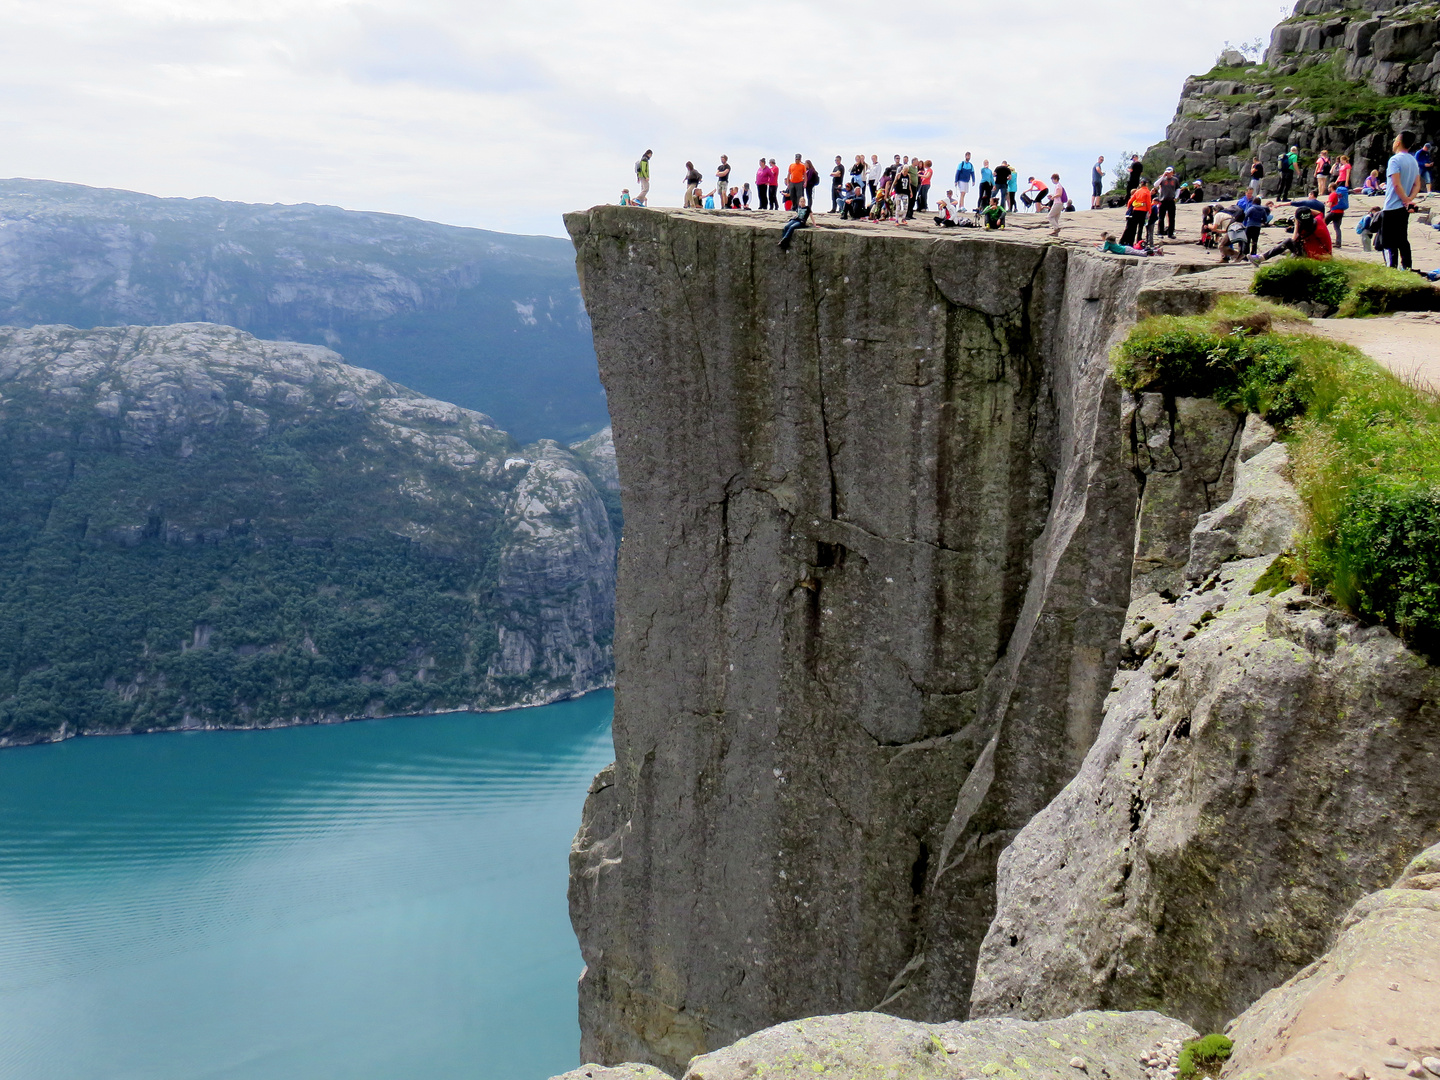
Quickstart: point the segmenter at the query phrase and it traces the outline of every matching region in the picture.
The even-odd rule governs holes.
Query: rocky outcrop
[[[1366,627],[1290,588],[1276,555],[1292,545],[1300,503],[1288,482],[1285,448],[1253,417],[1239,443],[1233,497],[1198,520],[1180,594],[1146,593],[1131,603],[1123,635],[1124,657],[1108,698],[1101,732],[1074,781],[1018,835],[1000,860],[997,912],[981,951],[971,1009],[978,1015],[1059,1016],[1075,1008],[1154,1007],[1212,1031],[1323,951],[1340,915],[1364,893],[1391,879],[1410,855],[1437,837],[1440,763],[1432,750],[1440,736],[1440,677],[1382,627]]]
[[[647,1060],[678,1073],[690,1057],[778,1021],[819,1013],[876,1008],[911,1018],[941,1020],[965,1014],[975,953],[991,919],[995,857],[1078,769],[1097,727],[1128,597],[1136,488],[1132,450],[1118,426],[1119,392],[1107,377],[1108,347],[1147,279],[1172,272],[1021,237],[936,237],[818,227],[801,232],[788,254],[776,248],[778,229],[723,215],[600,208],[568,217],[610,401],[627,519],[618,583],[616,764],[595,779],[572,855],[571,911],[587,965],[581,985],[582,1054],[596,1061]]]
[[[1186,1025],[1153,1012],[1081,1012],[1067,1018],[1040,1023],[1009,1019],[923,1024],[876,1013],[861,1013],[811,1018],[779,1025],[748,1037],[724,1049],[693,1059],[683,1080],[745,1080],[761,1076],[775,1080],[808,1080],[817,1075],[848,1077],[880,1076],[892,1080],[953,1080],[957,1077],[1103,1077],[1109,1080],[1148,1080],[1143,1059],[1160,1044],[1195,1037],[1195,1032]]]
[[[409,391],[318,346],[261,341],[227,326],[190,324],[166,327],[0,329],[0,611],[5,669],[0,670],[0,746],[87,732],[272,724],[463,707],[494,708],[551,700],[610,684],[614,542],[604,501],[576,456],[550,441],[521,450],[484,415]]]
[[[589,326],[579,299],[569,245],[554,237],[510,235],[327,206],[236,203],[214,199],[157,198],[138,193],[37,180],[0,180],[0,325],[27,326],[66,323],[80,327],[209,322],[235,326],[265,339],[307,342],[337,348],[351,361],[418,390],[489,414],[523,443],[544,437],[573,439],[607,422],[604,396],[596,375]]]
[[[1265,191],[1275,191],[1278,155],[1294,144],[1312,161],[1319,150],[1351,154],[1356,181],[1387,161],[1394,132],[1406,127],[1432,139],[1440,135],[1440,114],[1427,106],[1440,93],[1439,24],[1434,3],[1396,0],[1301,0],[1293,16],[1274,28],[1264,61],[1252,65],[1239,53],[1227,54],[1210,74],[1188,78],[1164,143],[1152,148],[1145,158],[1152,170],[1171,163],[1184,175],[1248,180],[1252,156],[1259,156],[1266,170]],[[1311,180],[1303,174],[1294,181],[1302,193]]]
[[[1417,856],[1390,888],[1365,896],[1346,915],[1337,941],[1327,953],[1255,1003],[1227,1029],[1236,1044],[1223,1075],[1229,1080],[1319,1080],[1331,1077],[1440,1076],[1440,902],[1440,844]]]
[[[667,1074],[652,1066],[641,1064],[629,1063],[614,1067],[606,1067],[593,1064],[586,1064],[551,1080],[670,1080]]]

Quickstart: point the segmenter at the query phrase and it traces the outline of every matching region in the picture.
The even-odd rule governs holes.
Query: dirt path
[[[1310,324],[1313,331],[1329,338],[1353,345],[1398,375],[1426,385],[1434,393],[1440,394],[1440,312],[1398,314],[1384,317],[1357,319],[1311,319]]]

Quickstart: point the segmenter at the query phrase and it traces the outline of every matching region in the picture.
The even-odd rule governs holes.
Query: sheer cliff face
[[[615,766],[596,779],[572,856],[571,911],[588,966],[580,987],[584,1060],[647,1060],[678,1071],[689,1057],[790,1017],[873,1007],[926,1021],[965,1015],[977,948],[992,916],[996,855],[1076,771],[1092,740],[1113,669],[1129,586],[1136,486],[1120,427],[1118,392],[1105,376],[1109,338],[1149,270],[1022,238],[902,236],[898,231],[806,229],[781,253],[776,229],[713,215],[603,208],[568,217],[612,412],[626,522],[617,593]]]

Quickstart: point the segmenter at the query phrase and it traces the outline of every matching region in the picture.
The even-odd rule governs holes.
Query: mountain
[[[207,321],[235,326],[262,338],[314,343],[341,350],[348,359],[430,395],[487,413],[523,442],[547,436],[567,442],[591,434],[608,422],[570,246],[562,239],[511,235],[318,205],[256,205],[212,199],[159,198],[131,192],[27,179],[0,180],[0,325],[68,324],[80,327]]]
[[[607,504],[595,487],[614,481],[607,430],[588,440],[580,456],[549,439],[521,448],[487,416],[415,393],[316,345],[264,341],[228,326],[186,325],[78,330],[71,327],[0,328],[0,746],[81,733],[274,724],[460,708],[492,708],[553,700],[610,683],[615,537]]]
[[[1252,156],[1259,155],[1266,170],[1266,191],[1275,190],[1277,157],[1290,146],[1299,146],[1303,161],[1294,185],[1305,194],[1319,150],[1351,154],[1356,185],[1372,169],[1384,169],[1394,132],[1408,127],[1424,139],[1440,139],[1440,21],[1431,0],[1300,0],[1293,15],[1274,27],[1263,61],[1251,63],[1236,50],[1225,53],[1210,72],[1187,79],[1165,140],[1149,149],[1144,162],[1149,176],[1172,164],[1185,177],[1200,177],[1225,189],[1248,175]]]

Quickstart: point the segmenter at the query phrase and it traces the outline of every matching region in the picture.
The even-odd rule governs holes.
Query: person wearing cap
[[[1173,167],[1167,167],[1155,187],[1155,196],[1158,202],[1157,221],[1157,231],[1159,235],[1175,239],[1176,215],[1176,202],[1180,185]]]

